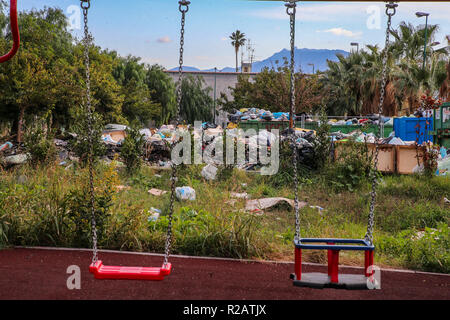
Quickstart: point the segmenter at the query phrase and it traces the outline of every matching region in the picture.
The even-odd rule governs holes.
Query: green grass
[[[292,187],[283,182],[284,177],[262,177],[237,170],[223,175],[227,179],[210,182],[201,179],[201,166],[181,167],[177,185],[192,186],[196,191],[197,200],[190,202],[175,202],[173,253],[241,258],[292,260],[295,217],[290,206],[281,206],[257,216],[244,212],[245,200],[237,200],[234,205],[229,203],[231,192],[248,192],[253,199],[268,197],[294,198]],[[84,247],[90,247],[90,227],[87,188],[87,170],[75,167],[68,169],[49,166],[34,169],[26,167],[0,173],[0,246],[25,245]],[[379,188],[375,225],[376,259],[378,265],[450,273],[450,249],[448,227],[450,218],[448,204],[443,204],[443,197],[450,197],[450,179],[443,177],[428,178],[413,176],[384,176]],[[129,176],[121,169],[99,164],[96,171],[96,187],[98,214],[104,217],[99,237],[101,248],[140,251],[163,252],[167,227],[167,216],[170,194],[158,197],[147,194],[150,187],[170,191],[170,172],[157,172],[145,166],[136,174]],[[301,234],[306,237],[362,238],[365,234],[368,212],[370,184],[366,181],[353,191],[331,188],[322,175],[303,175],[300,180],[299,199],[309,204],[301,210]],[[342,251],[341,262],[345,264],[363,265],[363,254]],[[325,263],[325,252],[305,252],[305,261]],[[151,206],[163,210],[163,215],[156,223],[147,221]],[[325,208],[321,213],[308,205]],[[415,236],[421,230],[425,235],[417,240]],[[130,188],[116,191],[119,184]]]

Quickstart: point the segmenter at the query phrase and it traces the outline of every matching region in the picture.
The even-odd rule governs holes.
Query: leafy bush
[[[330,154],[331,140],[329,136],[331,127],[328,123],[327,115],[324,106],[320,111],[320,123],[316,132],[316,138],[314,142],[314,152],[316,161],[315,163],[317,169],[322,169],[326,164],[330,158]]]
[[[44,164],[49,162],[55,159],[56,153],[56,149],[53,140],[53,136],[49,133],[44,130],[45,126],[45,119],[38,119],[40,120],[33,121],[31,125],[27,126],[24,133],[24,142],[25,150],[31,157],[31,163],[34,165]]]
[[[136,173],[141,168],[142,162],[142,158],[144,151],[145,137],[141,134],[138,126],[133,125],[125,131],[127,134],[121,148],[121,156],[123,159],[127,169],[128,173]]]
[[[92,123],[93,131],[92,141],[89,136],[89,121],[85,110],[78,110],[76,114],[74,123],[71,130],[77,135],[75,139],[70,141],[70,147],[80,159],[80,163],[84,166],[88,164],[90,149],[92,146],[93,154],[93,159],[94,161],[105,154],[106,148],[101,139],[103,131],[103,122],[101,116],[97,113],[93,113],[93,119]]]
[[[448,224],[444,223],[439,223],[436,229],[426,227],[424,231],[418,232],[411,230],[406,230],[401,232],[395,236],[388,236],[380,237],[376,242],[378,252],[383,253],[398,258],[405,262],[405,267],[432,272],[437,272],[450,273],[450,232]]]
[[[373,168],[372,162],[372,158],[369,153],[365,144],[350,142],[343,144],[339,144],[338,149],[338,156],[335,163],[329,164],[325,170],[325,174],[326,184],[330,184],[337,191],[341,191],[346,190],[352,192],[363,183],[367,181]]]

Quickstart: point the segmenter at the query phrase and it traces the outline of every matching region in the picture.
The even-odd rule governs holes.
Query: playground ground
[[[294,287],[288,277],[293,271],[293,263],[279,263],[173,256],[171,260],[173,267],[172,274],[161,282],[120,280],[96,280],[88,271],[92,253],[87,250],[28,248],[0,249],[0,300],[123,300],[264,300],[399,300],[450,300],[450,275],[425,273],[403,270],[381,270],[381,290],[350,291],[331,289],[320,290]],[[149,266],[160,266],[163,258],[158,255],[111,252],[100,252],[100,259],[110,265]],[[79,266],[81,270],[81,290],[68,290],[67,285],[67,268],[72,265]],[[303,267],[304,272],[327,272],[326,266],[308,264]],[[363,273],[362,269],[351,267],[340,267],[340,273]]]

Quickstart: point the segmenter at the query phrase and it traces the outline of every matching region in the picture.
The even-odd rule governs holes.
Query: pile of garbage
[[[231,122],[248,121],[286,121],[290,119],[290,114],[285,112],[279,112],[273,113],[269,111],[261,109],[255,108],[248,109],[244,108],[242,109],[234,111],[234,114],[229,115],[229,119]]]
[[[380,123],[380,118],[384,125],[391,126],[395,125],[394,124],[394,120],[393,118],[376,115],[370,115],[363,118],[359,118],[353,117],[342,119],[343,120],[332,119],[328,121],[328,124],[334,126],[340,126],[361,125],[359,126],[366,125],[379,125]],[[305,121],[313,121],[311,120],[313,119],[309,118]]]
[[[228,116],[230,122],[236,123],[242,121],[290,121],[290,112],[272,112],[267,110],[256,108],[241,108],[243,109],[233,111],[233,113]],[[333,126],[356,125],[365,125],[370,124],[379,125],[380,117],[384,124],[393,126],[394,122],[393,118],[376,115],[369,115],[363,118],[347,117],[341,120],[333,119],[328,120],[328,124]],[[303,119],[307,122],[315,122],[312,116],[305,113],[295,114],[295,121],[299,121]]]

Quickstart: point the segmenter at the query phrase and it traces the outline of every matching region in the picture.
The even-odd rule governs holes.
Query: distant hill
[[[345,56],[349,56],[349,52],[342,50],[318,49],[311,49],[303,48],[301,49],[295,48],[296,70],[301,68],[302,72],[309,73],[313,73],[313,67],[308,64],[314,64],[315,71],[325,71],[328,69],[327,60],[336,61],[338,60],[336,55],[341,54]],[[290,50],[284,49],[279,52],[264,60],[255,62],[253,64],[253,72],[259,72],[265,68],[274,68],[283,65],[285,57],[289,63],[290,57]],[[193,67],[186,66],[182,68],[186,71],[207,71],[212,72],[214,69],[203,70]],[[217,71],[221,72],[235,72],[235,67],[228,67]],[[178,68],[174,68],[170,70],[178,70]]]

